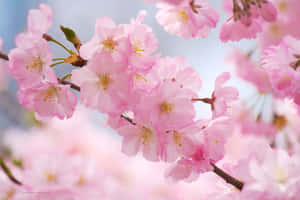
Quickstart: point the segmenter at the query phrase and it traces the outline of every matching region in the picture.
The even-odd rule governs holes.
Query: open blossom
[[[40,37],[45,33],[46,33],[51,26],[52,24],[52,11],[51,7],[45,4],[40,4],[39,7],[39,9],[33,9],[29,11],[28,18],[27,17],[28,25],[27,24],[28,32],[32,33],[33,35],[40,36]]]
[[[200,132],[203,126],[203,122],[202,121],[198,121],[190,124],[181,128],[179,128],[175,130],[169,130],[164,133],[161,134],[162,142],[161,152],[162,156],[162,160],[169,162],[173,162],[177,160],[178,158],[183,157],[190,157],[196,152],[198,144],[197,137],[196,135]]]
[[[71,117],[75,109],[77,102],[77,98],[75,94],[70,91],[70,85],[61,85],[56,82],[43,82],[39,84],[30,88],[26,88],[24,89],[20,88],[18,92],[18,98],[20,103],[27,109],[33,109],[37,118],[38,119],[43,121],[51,117],[56,116],[61,119],[67,118]]]
[[[211,162],[215,163],[223,158],[225,153],[225,145],[227,141],[227,140],[233,132],[233,124],[231,119],[226,117],[221,117],[217,119],[210,122],[207,127],[203,130],[204,136],[204,148],[203,152],[205,159],[209,160]]]
[[[159,140],[157,131],[155,129],[150,123],[141,123],[138,120],[137,125],[132,125],[132,124],[125,126],[122,127],[117,130],[120,135],[123,136],[122,148],[122,152],[130,156],[136,155],[139,151],[143,152],[143,156],[148,160],[153,161],[157,161],[159,160],[160,148]]]
[[[242,52],[242,51],[238,49],[234,49],[231,54],[228,58],[228,62],[230,62],[233,66],[238,76],[244,80],[249,82],[255,86],[258,90],[259,92],[264,93],[271,92],[272,88],[266,69],[259,65],[259,62],[254,62],[256,61],[252,60],[250,55]]]
[[[210,5],[204,0],[185,0],[179,4],[175,5],[164,3],[158,3],[157,6],[160,9],[157,14],[156,17],[159,23],[164,26],[165,30],[170,33],[182,37],[186,39],[193,38],[198,38],[202,37],[203,38],[207,36],[212,28],[215,28],[219,18],[218,14],[215,8]]]
[[[171,82],[165,82],[167,83],[162,83],[157,87],[152,90],[149,94],[141,97],[140,103],[133,110],[137,116],[141,116],[143,118],[148,118],[152,122],[153,126],[160,130],[166,130],[175,129],[182,126],[186,125],[192,122],[196,114],[194,106],[191,100],[192,98],[198,96],[193,91],[186,89],[178,87],[177,83]]]
[[[9,59],[8,66],[7,64],[7,69],[11,76],[17,79],[19,84],[20,88],[26,88],[31,87],[40,83],[45,80],[56,81],[56,76],[54,72],[51,68],[50,65],[52,61],[52,54],[48,44],[44,39],[40,38],[33,37],[35,39],[31,40],[31,45],[28,45],[26,40],[25,43],[21,43],[14,49],[10,51],[8,55]],[[31,35],[24,36],[24,40],[31,39],[32,37]]]
[[[124,55],[125,57],[128,52],[129,48],[129,39],[125,32],[124,27],[119,25],[118,26],[114,23],[112,19],[108,17],[103,17],[97,19],[95,27],[95,32],[93,38],[85,44],[80,48],[80,56],[86,59],[90,59],[95,52],[106,52],[112,54],[114,58],[119,61],[124,59]]]
[[[224,86],[225,82],[226,82],[230,79],[230,75],[228,72],[224,72],[216,78],[215,83],[215,87],[214,91],[212,95],[212,104],[213,118],[216,118],[220,116],[228,114],[231,108],[231,104],[236,100],[238,99],[239,94],[236,88],[228,86]]]
[[[244,38],[249,39],[256,38],[258,33],[262,32],[262,21],[270,22],[274,22],[276,20],[277,14],[276,8],[274,6],[269,0],[261,1],[263,0],[245,1],[230,1],[225,0],[225,6],[226,10],[231,10],[232,17],[223,24],[221,28],[220,34],[220,38],[223,42],[232,41],[238,41]]]
[[[143,20],[146,15],[146,11],[140,11],[136,19],[132,19],[130,24],[125,24],[121,25],[124,29],[129,38],[131,47],[128,53],[128,69],[133,73],[146,72],[150,70],[160,56],[159,54],[151,55],[157,50],[158,42],[155,36],[152,31],[152,28],[142,23]]]
[[[90,108],[99,110],[101,112],[118,115],[124,111],[129,93],[129,81],[130,76],[126,75],[125,68],[127,66],[121,63],[117,63],[113,58],[110,53],[106,52],[96,52],[93,56],[89,62],[84,68],[78,69],[72,71],[72,81],[81,87],[81,92],[80,96],[81,102],[85,105]]]
[[[297,78],[299,75],[299,71],[298,67],[300,66],[300,41],[296,39],[289,36],[286,36],[279,45],[270,47],[265,50],[263,54],[262,59],[263,66],[267,71],[276,95],[280,97],[290,96],[294,96],[295,91],[299,87],[298,84]]]
[[[202,145],[198,145],[196,151],[192,156],[186,158],[184,157],[183,157],[175,163],[168,168],[165,173],[165,176],[169,179],[173,181],[177,181],[184,180],[188,182],[195,181],[199,176],[199,174],[207,172],[213,169],[210,163],[210,160],[205,158],[204,151],[204,146]]]
[[[153,88],[162,82],[177,82],[179,86],[179,87],[192,90],[196,93],[199,92],[202,83],[198,72],[190,66],[189,61],[182,57],[166,57],[159,59],[153,68],[147,76],[145,77],[149,84],[153,84]]]
[[[298,20],[300,16],[300,2],[297,0],[272,0],[272,2],[276,8],[278,12],[277,20],[271,23],[263,23],[263,30],[262,34],[259,35],[258,40],[259,45],[263,48],[265,48],[271,45],[278,45],[283,37],[286,35],[289,35],[294,37],[298,39],[300,39],[300,30],[298,27]]]

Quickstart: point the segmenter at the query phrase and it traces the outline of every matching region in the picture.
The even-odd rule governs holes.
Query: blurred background
[[[94,25],[98,17],[103,16],[110,16],[117,24],[122,23],[129,23],[131,18],[135,18],[141,9],[146,10],[148,14],[144,23],[150,25],[159,42],[159,47],[158,51],[164,56],[182,56],[188,59],[192,67],[199,71],[203,85],[200,95],[202,97],[209,97],[213,91],[215,78],[221,73],[225,71],[231,72],[233,78],[228,84],[233,85],[238,88],[241,93],[240,96],[244,97],[251,94],[252,87],[235,77],[232,68],[225,61],[232,47],[238,47],[247,50],[255,47],[255,41],[243,41],[236,43],[223,43],[218,39],[219,29],[223,22],[229,17],[223,12],[221,0],[209,0],[210,3],[219,10],[220,16],[220,20],[216,29],[214,29],[208,37],[204,39],[194,39],[186,40],[169,34],[156,22],[155,17],[157,10],[154,4],[145,3],[143,0],[107,0],[43,0],[0,0],[0,36],[4,42],[4,52],[8,52],[12,48],[14,48],[14,39],[17,34],[25,30],[28,10],[33,8],[37,8],[40,3],[45,3],[51,5],[54,14],[53,19],[53,25],[48,33],[71,48],[71,43],[66,42],[63,33],[59,30],[59,25],[69,27],[76,31],[83,43],[89,40],[94,34]],[[24,119],[24,114],[15,97],[17,89],[15,81],[8,78],[8,90],[4,90],[0,92],[0,130],[13,126],[24,128],[28,127],[29,122]],[[198,103],[197,106],[199,116],[207,116],[209,113],[209,106]],[[53,51],[54,57],[62,57],[66,54],[64,51],[51,44]],[[61,75],[72,69],[68,64],[59,68],[56,74]],[[104,117],[100,114],[92,111],[97,123]]]

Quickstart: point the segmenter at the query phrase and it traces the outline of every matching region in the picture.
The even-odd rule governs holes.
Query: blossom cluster
[[[215,163],[223,157],[226,138],[232,131],[231,121],[228,116],[231,105],[238,97],[238,93],[235,88],[223,85],[230,79],[230,73],[224,73],[217,77],[211,98],[207,98],[212,110],[212,117],[205,119],[196,119],[195,103],[202,100],[197,96],[202,84],[199,74],[191,67],[186,59],[181,57],[161,57],[160,53],[156,53],[158,43],[150,27],[142,23],[146,13],[142,10],[136,19],[132,19],[130,24],[123,24],[117,25],[108,17],[98,17],[95,27],[95,33],[91,40],[82,45],[79,50],[79,56],[89,61],[85,66],[72,71],[71,82],[80,87],[80,101],[85,106],[108,115],[107,124],[116,130],[123,138],[122,151],[131,156],[141,152],[147,160],[171,162],[175,164],[169,175],[175,177],[182,173],[186,173],[179,179],[184,179],[212,169],[211,163]],[[10,51],[7,68],[12,76],[17,79],[20,88],[18,94],[19,101],[25,108],[34,110],[38,120],[56,116],[61,119],[71,117],[78,99],[70,89],[70,85],[62,85],[51,67],[52,58],[48,43],[43,35],[48,29],[51,23],[51,9],[45,5],[41,5],[39,10],[32,10],[28,17],[28,32],[19,34],[16,40],[17,48]],[[39,28],[34,22],[41,20],[37,25],[44,24]]]
[[[70,86],[60,84],[56,76],[54,71],[51,67],[52,59],[52,54],[48,42],[43,37],[50,27],[52,23],[52,9],[47,5],[41,3],[39,9],[30,10],[28,17],[27,32],[19,34],[16,38],[16,48],[11,50],[8,55],[9,61],[7,65],[7,70],[13,78],[14,77],[18,82],[19,87],[18,96],[19,102],[27,109],[31,109],[35,110],[37,119],[44,120],[52,116],[56,116],[63,120],[66,117],[71,117],[77,103],[77,98],[75,94],[70,91]]]
[[[119,147],[121,138],[92,125],[89,116],[81,107],[70,120],[53,120],[42,127],[36,128],[26,132],[14,129],[7,131],[4,140],[5,147],[11,152],[7,157],[11,168],[14,172],[16,177],[23,182],[22,186],[15,185],[9,181],[1,170],[0,175],[0,198],[5,199],[35,200],[42,199],[68,199],[72,200],[87,199],[162,199],[228,199],[243,199],[247,200],[272,199],[297,200],[299,193],[300,175],[299,170],[300,160],[297,154],[290,155],[282,149],[272,149],[266,140],[251,136],[246,136],[237,131],[228,140],[225,146],[226,156],[218,164],[235,176],[244,181],[245,185],[242,191],[236,189],[213,173],[209,172],[201,175],[198,180],[191,183],[180,182],[172,184],[162,177],[167,166],[163,163],[150,163],[140,157],[130,158],[121,153]],[[257,148],[248,148],[253,145]]]
[[[140,154],[148,161],[168,163],[164,175],[171,180],[197,181],[196,185],[207,189],[200,191],[202,199],[282,199],[295,200],[300,191],[299,154],[300,77],[299,71],[300,61],[300,32],[294,28],[296,24],[295,17],[299,15],[299,0],[234,0],[225,2],[225,8],[233,16],[221,26],[220,39],[224,42],[258,37],[259,52],[254,50],[246,54],[235,48],[228,59],[235,67],[238,76],[257,88],[257,99],[263,95],[264,101],[259,103],[254,99],[255,109],[247,107],[239,97],[238,89],[225,85],[230,79],[230,74],[225,72],[216,77],[214,89],[209,97],[202,97],[199,93],[203,83],[198,72],[190,66],[188,60],[182,57],[163,57],[158,51],[158,42],[150,26],[142,24],[147,12],[142,11],[127,24],[117,24],[109,17],[101,17],[96,20],[94,36],[82,45],[80,40],[71,29],[61,27],[69,41],[73,43],[77,51],[69,50],[46,33],[52,24],[52,9],[42,3],[39,8],[30,11],[28,17],[27,31],[18,35],[16,39],[16,48],[8,53],[7,71],[17,80],[19,86],[18,97],[19,101],[25,108],[34,110],[37,119],[44,121],[55,116],[60,119],[71,118],[77,106],[77,97],[71,89],[79,91],[81,104],[88,108],[106,114],[106,124],[115,130],[122,138],[122,152],[129,156]],[[58,136],[34,136],[29,144],[23,141],[14,146],[13,151],[24,160],[24,169],[16,169],[16,175],[27,181],[21,189],[29,193],[37,193],[37,199],[43,198],[43,193],[56,198],[95,198],[110,191],[112,195],[127,194],[117,181],[129,181],[123,176],[116,178],[107,177],[105,170],[101,172],[95,170],[100,165],[105,166],[105,162],[111,158],[105,156],[101,163],[96,163],[81,151],[91,144],[81,144],[90,136],[86,135]],[[156,19],[165,27],[166,31],[187,39],[206,37],[219,19],[217,11],[204,0],[151,0],[159,9]],[[65,58],[53,58],[48,41],[54,42],[65,48],[71,56]],[[77,67],[61,79],[57,77],[52,67],[62,63],[69,63]],[[211,115],[204,118],[197,118],[195,103],[205,103],[211,108]],[[280,34],[263,42],[264,37],[269,38],[268,31],[263,28],[282,22],[289,28],[280,27]],[[236,178],[239,186],[233,183],[229,184],[216,175],[218,170],[217,165]],[[269,111],[269,120],[265,119],[264,109],[266,96],[270,97]],[[30,158],[33,152],[42,152],[39,159]],[[60,149],[54,149],[53,138]],[[52,166],[49,158],[56,160]],[[184,198],[194,194],[184,193]],[[87,183],[86,189],[79,189]],[[254,59],[257,52],[259,59]],[[4,193],[10,196],[9,190]],[[39,175],[40,169],[45,169]],[[112,199],[121,197],[106,197]],[[94,188],[104,189],[99,191]]]

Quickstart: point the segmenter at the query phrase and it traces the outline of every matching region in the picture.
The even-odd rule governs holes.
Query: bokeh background
[[[233,78],[228,84],[236,86],[239,89],[241,98],[246,98],[253,92],[253,88],[234,76],[233,68],[228,65],[225,60],[229,53],[231,48],[238,47],[247,50],[255,48],[255,41],[244,40],[237,43],[223,43],[218,39],[219,29],[222,24],[229,16],[225,14],[222,8],[222,0],[209,0],[209,2],[219,10],[220,16],[220,21],[217,26],[206,39],[194,39],[186,40],[173,35],[168,34],[156,21],[155,16],[157,9],[154,4],[146,3],[142,0],[45,0],[0,0],[0,36],[4,41],[4,51],[7,52],[14,47],[14,39],[17,34],[25,30],[28,10],[33,8],[37,8],[40,3],[45,3],[50,4],[54,12],[53,21],[53,25],[48,33],[71,48],[71,44],[65,41],[64,36],[60,30],[58,25],[63,25],[71,28],[76,31],[83,43],[89,40],[94,33],[94,25],[97,18],[101,16],[109,16],[117,23],[129,23],[131,18],[135,18],[141,9],[146,10],[148,14],[144,22],[152,27],[154,33],[159,41],[159,47],[158,51],[164,56],[182,56],[188,59],[190,63],[200,74],[203,86],[199,96],[208,98],[213,90],[215,78],[222,72],[227,71],[231,72]],[[17,86],[14,80],[9,79],[8,84],[8,91],[0,91],[0,127],[2,130],[12,126],[17,126],[22,128],[26,128],[28,124],[24,119],[22,108],[19,106],[15,97],[16,95]],[[197,106],[199,116],[207,116],[209,113],[209,106],[199,103]],[[62,57],[66,55],[64,51],[51,44],[54,53],[54,57]],[[57,74],[62,75],[71,70],[72,66],[66,65],[57,68]],[[92,111],[96,124],[104,117],[100,114]]]

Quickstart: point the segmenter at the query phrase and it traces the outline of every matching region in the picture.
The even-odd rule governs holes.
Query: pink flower
[[[215,163],[223,158],[225,153],[225,145],[227,141],[227,140],[233,132],[233,127],[232,120],[229,118],[225,117],[221,117],[216,120],[214,120],[208,124],[207,128],[203,129],[204,135],[203,152],[205,159],[209,160],[211,162]]]
[[[299,72],[298,66],[300,66],[300,41],[296,39],[289,36],[286,36],[278,46],[272,46],[266,49],[263,54],[262,58],[263,66],[267,71],[273,87],[275,94],[280,97],[292,96],[298,86],[298,82],[296,77],[299,76]]]
[[[212,104],[213,118],[215,118],[228,114],[230,109],[231,109],[231,105],[234,101],[238,99],[239,94],[236,88],[228,86],[223,86],[225,82],[226,82],[230,79],[230,75],[228,72],[224,72],[216,78],[215,83],[215,89],[212,96]]]
[[[129,39],[127,35],[125,33],[124,27],[122,26],[116,26],[112,19],[108,17],[103,17],[97,19],[95,27],[95,33],[92,39],[82,46],[81,46],[80,50],[80,54],[83,58],[88,59],[90,59],[94,53],[98,51],[101,52],[106,52],[112,54],[114,58],[115,59],[119,61],[125,59],[124,57],[128,53],[129,47]]]
[[[52,60],[52,54],[48,44],[44,39],[40,38],[33,37],[30,35],[24,35],[24,39],[28,40],[33,38],[30,45],[28,45],[26,40],[24,45],[19,40],[18,47],[10,51],[8,55],[9,59],[7,67],[8,72],[15,78],[16,78],[21,88],[26,88],[34,86],[40,83],[45,80],[56,81],[56,76],[54,72],[50,67]]]
[[[153,33],[152,28],[142,23],[143,20],[146,15],[146,11],[140,11],[135,21],[132,18],[131,24],[126,24],[122,25],[125,31],[129,38],[131,46],[131,51],[128,55],[128,67],[131,72],[135,73],[142,72],[146,72],[150,70],[160,56],[159,54],[151,55],[157,50],[158,42]]]
[[[186,89],[189,89],[195,92],[195,93],[199,92],[202,83],[198,72],[190,66],[189,62],[184,58],[182,57],[166,57],[159,59],[156,64],[148,75],[145,77],[149,84],[153,84],[153,88],[162,82],[174,82],[178,83],[179,87]]]
[[[183,157],[189,157],[193,155],[197,149],[197,139],[195,135],[201,131],[202,127],[202,122],[194,122],[189,125],[179,129],[166,131],[165,133],[161,134],[162,142],[163,143],[162,148],[162,160],[169,162],[173,162],[177,160],[178,158]]]
[[[191,100],[192,98],[198,96],[190,90],[178,87],[178,84],[173,82],[166,82],[161,84],[153,90],[147,95],[142,96],[139,104],[133,110],[136,116],[144,119],[148,119],[152,122],[153,126],[159,130],[165,130],[176,129],[192,122],[195,115],[195,109],[192,101]]]
[[[242,23],[240,21],[236,21],[236,22],[232,19],[230,19],[223,24],[221,28],[219,38],[224,42],[226,42],[230,40],[233,41],[238,41],[244,38],[249,39],[253,39],[257,37],[257,34],[261,32],[262,30],[261,26],[255,21],[252,22],[250,26],[246,26]]]
[[[71,117],[75,109],[77,102],[77,98],[75,94],[70,91],[70,85],[61,85],[56,82],[44,82],[32,87],[24,89],[20,88],[18,92],[18,98],[20,103],[27,109],[33,109],[37,118],[38,119],[43,121],[51,117],[56,116],[61,119],[67,118]]]
[[[147,124],[139,123],[136,125],[132,125],[132,124],[125,126],[122,127],[117,130],[120,135],[123,136],[122,148],[122,152],[126,154],[127,155],[132,156],[136,155],[139,151],[143,151],[143,155],[147,160],[154,161],[158,161],[159,159],[160,147],[157,133],[155,129],[153,128],[151,124]]]
[[[264,2],[260,4],[262,6],[258,6],[259,13],[265,21],[270,22],[272,22],[276,21],[277,15],[277,11],[274,5],[268,1],[267,0],[264,4]]]
[[[208,159],[205,159],[203,152],[203,147],[199,147],[201,148],[198,148],[195,154],[190,158],[183,158],[179,160],[174,164],[166,170],[165,176],[169,179],[173,181],[177,181],[184,180],[188,182],[194,181],[194,180],[198,178],[200,173],[209,172],[212,168]]]
[[[164,3],[158,3],[157,6],[160,9],[157,14],[156,17],[159,23],[164,26],[165,30],[170,33],[182,37],[186,39],[193,38],[198,38],[202,37],[203,38],[207,36],[212,28],[215,28],[219,18],[217,11],[204,0],[186,0],[181,3],[177,5],[168,4]]]
[[[129,77],[124,70],[125,70],[126,65],[120,63],[116,63],[110,53],[106,52],[96,52],[88,63],[84,68],[78,69],[72,71],[72,81],[81,87],[81,95],[80,93],[81,103],[90,108],[99,110],[101,112],[107,113],[109,114],[118,115],[123,112],[126,107],[129,96]]]
[[[51,7],[45,4],[40,4],[39,7],[39,9],[33,9],[29,11],[28,18],[27,17],[28,23],[28,32],[33,33],[31,34],[35,35],[39,37],[42,37],[43,34],[46,33],[51,26],[52,24],[52,11]]]
[[[266,48],[270,45],[278,45],[283,37],[286,35],[289,35],[294,37],[298,39],[300,38],[300,31],[298,27],[297,29],[298,19],[300,16],[299,10],[300,8],[300,2],[296,0],[273,0],[272,2],[276,8],[278,13],[277,18],[277,20],[272,23],[267,23],[265,22],[261,25],[263,25],[263,31],[260,35],[258,39],[259,39],[259,43],[262,48]]]
[[[249,39],[256,38],[258,33],[262,32],[262,22],[264,21],[268,22],[272,22],[276,21],[277,13],[276,9],[272,3],[268,0],[264,1],[259,0],[257,1],[241,1],[237,0],[232,3],[225,2],[225,6],[226,10],[232,10],[232,17],[223,24],[221,28],[220,34],[220,38],[223,42],[232,41],[238,41],[244,38]]]

